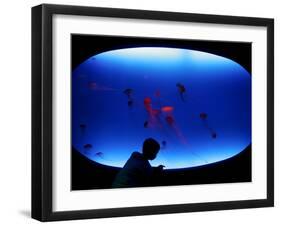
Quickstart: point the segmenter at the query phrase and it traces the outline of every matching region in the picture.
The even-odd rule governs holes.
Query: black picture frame
[[[58,5],[43,4],[32,8],[32,218],[42,221],[71,220],[78,219],[128,216],[187,212],[251,208],[274,206],[274,20],[267,18],[260,18],[229,16],[195,14],[170,12],[152,11],[124,9]],[[242,25],[264,27],[267,29],[267,148],[266,152],[267,156],[267,198],[265,199],[200,203],[175,204],[152,206],[82,210],[63,211],[55,212],[52,208],[53,199],[52,190],[53,180],[52,175],[52,130],[53,116],[52,118],[53,102],[53,96],[52,91],[53,87],[52,68],[52,19],[54,14],[106,17],[116,18],[139,19],[186,22],[207,23],[229,25]]]

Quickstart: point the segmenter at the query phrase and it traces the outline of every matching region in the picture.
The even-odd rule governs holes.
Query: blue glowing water
[[[140,47],[108,51],[93,56],[82,63],[72,72],[72,145],[82,154],[95,161],[106,165],[122,167],[133,151],[140,151],[144,140],[148,137],[152,137],[159,141],[162,147],[156,159],[150,162],[154,165],[165,164],[166,169],[191,167],[216,162],[233,156],[239,153],[251,143],[251,76],[241,65],[227,58],[208,53],[186,49],[150,47]],[[158,113],[151,116],[143,100],[148,97],[151,101],[150,107]],[[178,83],[185,86],[185,92],[180,93]],[[200,118],[200,113],[207,113],[207,119]],[[172,111],[165,111],[165,106],[172,107]],[[173,122],[167,120],[168,114],[173,118]],[[215,133],[217,137],[211,137]]]

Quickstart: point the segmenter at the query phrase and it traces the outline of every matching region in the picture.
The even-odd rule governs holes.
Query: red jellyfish
[[[145,97],[147,98],[144,98],[144,107],[146,110],[148,114],[149,118],[150,121],[151,117],[153,117],[152,111],[151,100],[149,97]],[[148,124],[148,122],[144,124],[147,126]]]
[[[152,110],[151,101],[152,100],[148,97],[144,98],[144,102],[143,100],[145,110],[147,111],[149,118],[150,120]]]
[[[165,118],[166,122],[170,125],[174,125],[173,124],[175,121],[173,115],[172,117],[172,113],[174,109],[172,106],[165,106],[161,108],[161,111],[166,114]]]
[[[179,127],[176,123],[175,119],[173,115],[173,113],[174,107],[170,106],[163,106],[161,109],[161,110],[164,114],[165,115],[165,119],[167,123],[174,131],[177,137],[179,138],[182,143],[186,144],[187,142],[185,137]]]
[[[145,97],[147,98],[144,98],[144,105],[146,110],[149,111],[150,111],[152,107],[151,106],[151,99],[149,97]]]
[[[160,112],[161,111],[157,109],[153,109],[152,106],[152,102],[150,97],[146,97],[145,99],[144,97],[144,107],[146,110],[148,114],[148,123],[144,124],[145,127],[149,126],[147,125],[154,126],[156,125],[161,127],[161,124],[160,124],[158,116],[159,116]]]
[[[166,113],[172,113],[174,109],[174,107],[170,106],[165,106],[161,108],[162,111]]]
[[[173,117],[170,115],[169,115],[165,117],[167,123],[172,126],[173,125],[175,121]]]
[[[201,112],[199,116],[203,122],[204,126],[210,133],[212,138],[215,139],[217,138],[217,133],[210,127],[208,122],[207,119],[208,115],[204,112]]]

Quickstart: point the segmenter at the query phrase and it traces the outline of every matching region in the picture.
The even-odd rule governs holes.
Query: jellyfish
[[[81,123],[79,126],[82,133],[84,133],[86,128],[86,124]]]
[[[166,114],[165,118],[166,122],[170,125],[174,125],[173,124],[175,121],[173,116],[172,113],[174,109],[172,106],[163,106],[161,109],[162,112]]]
[[[199,114],[201,115],[199,115],[202,120],[206,120],[207,118],[207,114],[203,112],[201,113]]]
[[[144,99],[144,105],[146,109],[146,110],[150,110],[151,108],[151,98],[147,97],[145,98]]]
[[[180,83],[177,83],[176,86],[177,87],[182,101],[185,102],[184,95],[184,94],[186,91],[186,89],[184,85]]]
[[[124,90],[123,93],[128,96],[129,100],[132,96],[133,90],[134,89],[128,88]]]
[[[97,152],[96,151],[95,156],[96,156],[100,158],[103,158],[104,156],[103,152],[99,152],[101,151]]]
[[[172,106],[163,106],[161,109],[162,113],[163,111],[164,118],[167,123],[172,129],[175,133],[179,140],[184,144],[188,143],[187,142],[185,137],[180,128],[177,124],[174,116],[173,115],[174,107]]]
[[[167,144],[168,143],[164,140],[160,143],[162,144],[161,149],[165,149]]]
[[[165,106],[161,108],[162,111],[166,113],[172,113],[174,109],[174,107],[170,106]]]
[[[215,139],[217,138],[217,133],[213,130],[214,129],[210,127],[208,121],[207,122],[208,115],[204,112],[203,112],[199,114],[199,116],[201,119],[203,123],[205,128],[209,131],[212,138]]]
[[[148,128],[149,124],[149,122],[147,121],[144,122],[144,127],[147,128]]]
[[[92,147],[92,145],[90,144],[85,144],[84,147],[86,149],[91,149]]]
[[[125,89],[123,92],[128,98],[128,107],[132,107],[133,105],[133,100],[132,96],[133,92],[133,89],[129,88]]]
[[[171,126],[173,125],[175,121],[173,117],[174,116],[169,115],[165,117],[166,122]]]
[[[152,115],[157,117],[161,112],[159,109],[152,109],[151,112]]]
[[[151,103],[152,102],[150,98],[149,97],[145,97],[147,98],[144,98],[144,106],[150,117],[153,116],[153,112],[152,114],[153,111]]]
[[[86,153],[90,151],[92,149],[92,145],[90,144],[85,144],[84,147]]]
[[[181,143],[186,144],[187,144],[187,142],[186,138],[182,132],[180,128],[176,123],[174,117],[170,116],[168,116],[164,119],[166,119],[166,121],[171,128],[172,128],[175,133],[175,134],[180,141]]]
[[[152,102],[150,97],[146,97],[145,99],[144,97],[144,107],[148,114],[148,119],[149,125],[154,126],[162,127],[159,119],[159,116],[161,112],[159,109],[154,109],[152,106]]]
[[[86,128],[86,125],[82,123],[82,124],[79,125],[81,129],[84,128],[82,129]]]
[[[133,100],[128,100],[128,107],[132,107],[133,105]]]
[[[212,133],[212,138],[215,139],[217,138],[217,133],[215,132]]]

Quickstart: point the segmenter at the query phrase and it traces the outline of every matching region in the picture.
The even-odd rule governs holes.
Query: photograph
[[[267,207],[274,206],[274,19],[270,18],[164,11],[67,5],[42,4],[32,8],[32,181],[31,217],[40,221],[52,221],[206,211]]]
[[[180,39],[78,34],[73,33],[71,37],[71,178],[71,190],[105,189],[162,186],[223,183],[252,182],[251,147],[252,73],[252,44],[248,42],[193,40]]]

